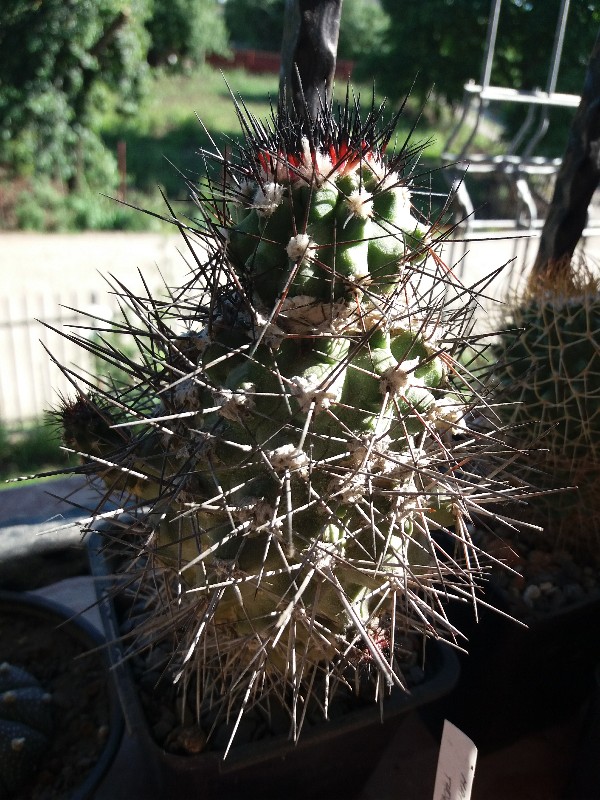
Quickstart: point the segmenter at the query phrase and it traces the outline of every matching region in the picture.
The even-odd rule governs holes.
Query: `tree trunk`
[[[314,119],[321,105],[330,102],[334,78],[342,0],[286,0],[280,79],[280,109],[286,107],[289,114],[302,118],[308,113]]]
[[[589,61],[580,103],[572,123],[561,167],[558,172],[553,196],[542,232],[537,257],[532,269],[530,281],[532,285],[545,277],[559,273],[568,275],[572,257],[587,222],[588,206],[600,181],[600,36],[599,32]]]

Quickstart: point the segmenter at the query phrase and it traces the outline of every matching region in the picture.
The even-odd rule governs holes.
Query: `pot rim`
[[[189,770],[201,760],[212,763],[219,773],[231,772],[249,765],[284,758],[291,753],[322,745],[340,735],[385,722],[441,697],[451,691],[458,681],[460,669],[458,658],[449,644],[432,638],[427,641],[427,663],[434,666],[422,683],[415,685],[409,693],[395,687],[385,698],[383,710],[377,703],[369,704],[304,731],[296,743],[284,735],[233,746],[224,760],[220,751],[209,751],[196,755],[179,755],[166,752],[153,738],[149,730],[135,687],[129,663],[124,657],[120,642],[121,637],[110,592],[115,576],[111,571],[104,553],[101,532],[93,530],[88,541],[88,550],[98,598],[98,604],[105,631],[113,674],[125,717],[128,733],[141,741],[154,752],[156,758],[182,770]]]
[[[73,790],[66,800],[89,800],[100,784],[114,760],[120,748],[124,727],[124,723],[117,693],[109,674],[110,662],[106,649],[106,639],[99,630],[70,607],[31,592],[22,592],[0,589],[0,607],[24,611],[30,615],[49,622],[66,630],[88,649],[98,651],[104,662],[107,673],[107,688],[109,704],[109,733],[99,757],[81,784]]]

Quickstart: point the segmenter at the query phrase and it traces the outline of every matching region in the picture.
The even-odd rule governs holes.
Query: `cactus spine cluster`
[[[598,532],[596,522],[600,505],[597,499],[600,485],[600,285],[584,265],[574,263],[567,268],[551,270],[547,278],[510,304],[510,330],[503,335],[496,352],[500,366],[495,371],[497,398],[505,403],[498,405],[510,434],[527,453],[523,468],[531,471],[530,481],[545,489],[571,489],[540,497],[532,506],[548,535],[562,538],[561,546],[590,554],[596,549]]]
[[[114,535],[130,544],[132,563],[141,569],[140,592],[153,596],[152,635],[173,640],[175,673],[184,685],[194,681],[200,711],[214,705],[226,716],[240,714],[255,704],[281,703],[289,710],[294,737],[298,734],[306,703],[314,695],[325,714],[337,685],[352,685],[366,670],[374,679],[381,697],[385,686],[406,686],[395,655],[396,638],[406,633],[455,639],[443,605],[449,595],[470,599],[481,566],[470,538],[468,520],[508,491],[503,477],[506,458],[488,425],[478,425],[486,410],[473,379],[457,358],[469,342],[477,294],[461,286],[440,259],[437,229],[415,206],[420,148],[407,144],[386,155],[397,119],[384,125],[382,108],[373,106],[363,121],[358,104],[348,101],[338,109],[323,107],[315,119],[297,120],[284,112],[261,124],[237,106],[245,137],[234,154],[204,153],[220,167],[221,176],[191,189],[200,217],[190,225],[174,219],[196,261],[188,284],[162,299],[136,296],[119,285],[125,322],[113,329],[137,343],[139,362],[125,356],[110,341],[79,339],[113,369],[111,379],[65,403],[60,413],[67,448],[83,455],[82,471],[103,477],[107,495],[123,491],[140,509],[134,525]],[[455,545],[444,550],[436,537],[442,531]],[[122,386],[114,380],[114,366],[123,370]]]
[[[5,662],[0,665],[0,796],[7,797],[19,790],[34,774],[41,757],[47,749],[53,726],[51,704],[51,697],[33,676],[20,667]]]

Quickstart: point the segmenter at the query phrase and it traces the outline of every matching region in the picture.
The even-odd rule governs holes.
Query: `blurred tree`
[[[95,130],[95,122],[109,93],[116,95],[119,111],[124,114],[135,112],[150,64],[164,63],[173,54],[180,63],[199,63],[208,51],[225,51],[227,43],[222,11],[216,0],[39,0],[0,0],[0,163],[21,175],[46,175],[72,189],[83,182],[106,189],[117,181],[115,159],[104,147]]]
[[[223,13],[217,0],[154,0],[154,7],[152,15],[145,24],[152,42],[147,56],[151,66],[166,64],[174,66],[187,66],[201,63],[208,52],[224,54],[227,50],[227,33]]]
[[[480,79],[491,0],[381,0],[389,21],[383,32],[381,46],[371,54],[369,66],[381,89],[393,97],[405,96],[417,76],[416,94],[423,100],[433,86],[437,97],[453,103],[462,97],[464,84],[470,79]],[[492,83],[519,89],[545,88],[561,0],[505,0],[502,4],[492,78]],[[600,2],[596,0],[571,3],[569,14],[557,91],[579,93],[581,79],[600,19]]]
[[[27,0],[0,0],[2,19],[0,34],[0,159],[22,173],[49,175],[73,188],[84,180],[93,185],[107,185],[116,166],[93,129],[95,112],[107,88],[117,92],[122,112],[133,110],[139,97],[147,65],[146,59],[150,37],[144,25],[152,10],[151,0],[44,0],[38,3]]]
[[[232,43],[243,46],[272,51],[279,50],[282,41],[285,0],[225,0],[225,20]],[[358,60],[375,48],[379,47],[384,28],[387,24],[387,17],[382,10],[380,0],[343,0],[337,56],[341,58]]]
[[[359,62],[380,48],[388,23],[388,18],[382,8],[380,0],[343,0],[338,47],[338,57]]]
[[[224,8],[225,21],[232,44],[252,48],[273,51],[279,50],[282,40],[285,0],[226,0]]]

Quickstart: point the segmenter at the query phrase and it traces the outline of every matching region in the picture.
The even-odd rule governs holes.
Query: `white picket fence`
[[[53,361],[48,352],[66,368],[76,367],[76,372],[96,372],[93,356],[47,326],[67,332],[75,326],[91,326],[90,312],[102,318],[119,313],[116,299],[98,276],[92,278],[91,263],[76,267],[84,261],[69,254],[64,241],[54,242],[55,236],[49,242],[56,252],[45,250],[43,260],[17,252],[14,260],[1,264],[4,251],[0,248],[0,272],[9,289],[3,294],[0,290],[0,422],[11,427],[40,418],[45,410],[56,406],[61,396],[74,396],[74,385]],[[446,262],[465,285],[473,285],[504,264],[508,266],[485,290],[488,300],[483,300],[477,326],[482,330],[496,330],[501,306],[497,303],[509,289],[516,290],[524,268],[529,265],[536,252],[538,232],[514,232],[489,235],[465,244],[455,242],[445,246],[443,255]],[[131,286],[135,267],[141,263],[152,290],[158,285],[156,269],[151,268],[152,261],[166,265],[170,285],[178,285],[187,276],[187,268],[176,251],[170,256],[161,240],[146,242],[147,252],[142,250],[145,240],[137,236],[135,249],[130,247],[130,237],[115,241],[111,238],[101,240],[101,251],[105,255],[110,244],[113,248],[108,260],[119,276],[126,273],[126,282]],[[587,262],[595,269],[600,269],[600,235],[586,240]],[[89,263],[96,252],[86,237],[80,244]],[[19,284],[19,269],[13,269],[13,263],[26,264],[27,282]],[[72,265],[72,272],[66,275],[63,263]],[[39,264],[39,272],[32,275],[32,268]],[[74,238],[71,248],[80,240]],[[55,277],[61,273],[61,282]]]
[[[56,406],[61,396],[73,396],[75,392],[74,383],[57,364],[80,373],[93,372],[94,363],[92,355],[55,331],[85,333],[79,326],[91,326],[90,313],[103,317],[110,316],[115,311],[107,306],[98,306],[94,292],[56,294],[41,291],[17,296],[0,297],[0,352],[2,356],[0,370],[0,420],[10,428],[41,417],[44,411]]]
[[[96,373],[98,365],[92,355],[52,329],[86,335],[80,326],[93,325],[90,313],[102,319],[120,315],[117,300],[106,288],[103,280],[85,281],[86,272],[74,273],[67,279],[45,283],[41,273],[37,282],[29,280],[27,285],[0,296],[0,422],[10,427],[15,427],[42,416],[44,411],[57,406],[61,396],[74,396],[74,382],[56,364],[62,365],[67,371],[72,368],[78,373]],[[469,245],[468,258],[464,258],[462,245],[448,246],[447,256],[452,263],[459,263],[460,277],[468,283],[474,282],[486,271],[508,261],[513,257],[515,245],[521,247],[524,243],[501,239],[491,242],[477,242]],[[58,272],[58,265],[49,272],[55,276]],[[148,269],[148,280],[157,281]],[[507,280],[504,275],[498,278],[497,283]],[[77,289],[71,289],[78,276]],[[28,269],[33,260],[27,259]]]
[[[113,288],[103,276],[113,275],[135,293],[144,294],[146,285],[154,295],[164,296],[164,283],[176,287],[188,279],[191,260],[179,234],[147,233],[140,234],[99,232],[76,234],[0,233],[0,415],[0,423],[12,428],[41,417],[45,410],[56,406],[61,395],[74,396],[74,387],[52,360],[47,350],[67,369],[76,365],[78,372],[96,371],[92,356],[46,326],[50,326],[66,333],[74,326],[92,324],[85,314],[91,312],[103,318],[112,312],[118,315],[118,305]],[[179,251],[186,255],[188,264]]]

